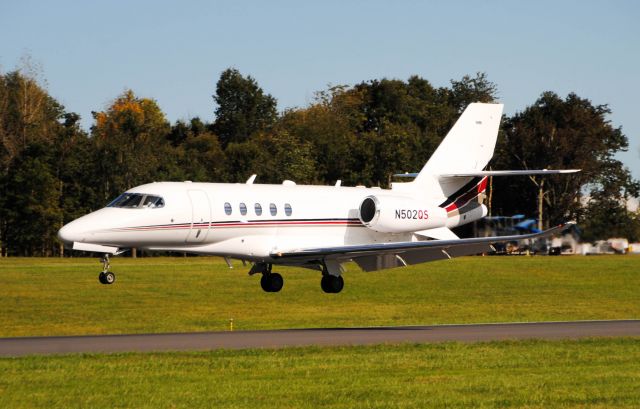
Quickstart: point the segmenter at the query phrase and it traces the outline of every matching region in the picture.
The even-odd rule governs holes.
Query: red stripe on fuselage
[[[223,222],[197,223],[193,225],[193,228],[205,228],[209,227],[214,228],[239,227],[280,227],[311,226],[363,226],[358,219],[351,219],[347,220],[308,220],[286,221],[271,221]],[[192,229],[191,224],[176,224],[172,225],[163,225],[143,226],[119,228],[113,230],[122,231],[140,231],[182,229]]]

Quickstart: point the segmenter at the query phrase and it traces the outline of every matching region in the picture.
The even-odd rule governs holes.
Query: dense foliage
[[[2,255],[54,255],[63,251],[55,236],[62,224],[103,205],[124,190],[150,181],[177,180],[239,182],[256,172],[260,183],[281,183],[285,178],[301,183],[333,184],[339,179],[346,185],[390,186],[393,173],[419,170],[469,102],[490,102],[496,99],[497,88],[483,73],[452,81],[449,87],[434,87],[428,80],[414,75],[406,81],[391,79],[366,81],[353,86],[337,86],[318,92],[314,101],[304,108],[289,109],[279,114],[276,100],[260,88],[255,79],[231,68],[222,73],[213,93],[215,119],[210,123],[197,118],[170,124],[156,101],[137,96],[130,89],[115,98],[103,111],[93,113],[94,124],[88,133],[79,126],[79,118],[51,97],[34,74],[19,70],[0,75],[0,246]],[[620,235],[636,240],[640,232],[638,217],[625,209],[625,199],[637,195],[640,187],[614,155],[629,146],[626,136],[608,122],[609,108],[571,94],[564,99],[548,91],[523,111],[504,119],[492,168],[499,169],[546,168],[584,168],[581,174],[560,177],[495,179],[491,207],[494,214],[523,212],[531,216],[542,216],[541,224],[553,224],[567,218],[582,221],[586,237],[594,239]]]

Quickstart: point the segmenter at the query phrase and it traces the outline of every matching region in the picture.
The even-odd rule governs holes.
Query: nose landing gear
[[[109,259],[109,255],[105,254],[101,260],[103,264],[103,271],[99,275],[99,283],[109,285],[115,283],[115,274],[109,271],[110,266]]]

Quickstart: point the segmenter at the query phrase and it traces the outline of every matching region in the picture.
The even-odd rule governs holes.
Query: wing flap
[[[458,257],[462,256],[479,254],[492,252],[495,249],[490,244],[482,243],[477,244],[470,244],[463,246],[459,246],[448,249],[445,251],[452,257]]]
[[[363,270],[367,272],[374,271],[391,268],[401,267],[406,265],[403,258],[397,255],[393,254],[382,254],[380,255],[372,255],[354,258],[352,260]],[[342,261],[348,261],[347,259]]]
[[[448,254],[441,249],[435,248],[426,248],[428,249],[423,249],[408,251],[401,254],[402,259],[409,265],[419,264],[422,263],[432,261],[442,260],[450,258]]]

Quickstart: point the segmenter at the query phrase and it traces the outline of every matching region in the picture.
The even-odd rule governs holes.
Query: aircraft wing
[[[353,245],[319,248],[305,248],[273,253],[271,255],[274,259],[286,260],[297,263],[327,260],[342,262],[353,260],[362,268],[367,271],[372,271],[387,268],[403,266],[437,260],[492,251],[492,244],[541,238],[551,236],[561,232],[576,222],[569,222],[538,233],[519,235],[486,237],[443,240],[434,240],[411,242],[400,242]]]

